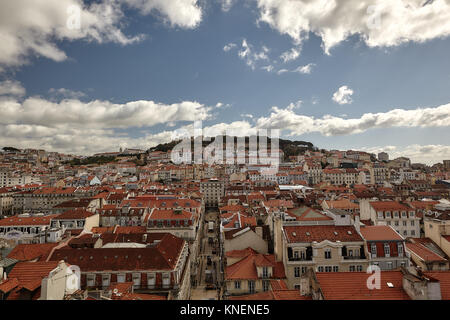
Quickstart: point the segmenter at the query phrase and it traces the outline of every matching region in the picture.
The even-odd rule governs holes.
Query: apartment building
[[[283,226],[282,232],[283,240],[283,259],[288,286],[290,288],[300,288],[300,278],[302,274],[306,273],[308,269],[312,269],[318,272],[336,272],[359,271],[367,270],[368,260],[365,254],[364,241],[357,231],[354,226],[313,225],[311,226]]]
[[[371,220],[374,225],[383,225],[392,226],[394,230],[404,237],[415,237],[420,236],[420,217],[417,216],[415,209],[396,201],[370,201],[367,199],[360,199],[360,214],[361,220]]]
[[[220,179],[215,179],[211,178],[211,179],[204,180],[200,182],[200,191],[204,196],[205,205],[208,206],[218,206],[221,200],[221,199],[225,194],[225,186],[224,182],[219,180]]]
[[[366,252],[370,264],[378,266],[382,270],[390,270],[409,266],[409,259],[406,253],[405,239],[390,226],[376,225],[378,226],[367,226],[361,227],[360,232],[365,242]]]

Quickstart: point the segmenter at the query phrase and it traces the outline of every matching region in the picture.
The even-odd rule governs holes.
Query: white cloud
[[[353,94],[354,93],[352,89],[351,89],[347,86],[341,86],[333,95],[332,99],[337,103],[342,105],[343,104],[350,104],[352,103],[352,99],[351,97]]]
[[[267,54],[269,51],[268,47],[262,46],[262,51],[258,52],[253,51],[253,46],[248,43],[246,39],[243,39],[241,49],[238,53],[238,55],[241,59],[245,60],[247,65],[251,67],[254,70],[256,66],[256,63],[261,60],[268,60],[269,58]]]
[[[201,22],[202,12],[197,0],[117,0],[113,1],[103,0],[88,3],[81,0],[14,0],[14,1],[0,1],[0,65],[0,73],[8,68],[20,66],[29,62],[30,57],[44,57],[59,62],[67,59],[67,54],[56,45],[58,41],[68,40],[70,41],[79,40],[94,41],[99,43],[110,42],[126,45],[140,41],[145,37],[142,35],[128,36],[121,31],[124,26],[124,6],[130,6],[138,10],[143,14],[158,12],[169,25],[184,28],[194,28]]]
[[[223,49],[226,53],[227,52],[234,48],[235,46],[236,48],[236,44],[234,43],[230,43],[226,45],[225,45]]]
[[[202,18],[202,11],[198,0],[122,0],[132,7],[139,9],[142,14],[148,14],[154,12],[158,12],[169,25],[176,26],[183,28],[194,28],[198,26]]]
[[[252,119],[253,119],[253,115],[251,114],[241,114],[241,117],[246,117]]]
[[[103,2],[86,5],[80,0],[50,0],[40,1],[15,0],[13,1],[0,1],[0,47],[0,66],[19,66],[25,64],[31,55],[44,57],[57,61],[61,61],[67,58],[66,54],[54,44],[58,40],[74,40],[83,39],[101,43],[107,41],[123,44],[128,44],[141,40],[142,36],[126,37],[119,28],[123,15],[119,5],[115,2]],[[79,8],[80,16],[78,29],[74,19],[76,11],[69,11],[73,8]]]
[[[363,151],[376,154],[383,151],[388,153],[391,159],[403,156],[410,158],[413,163],[417,162],[432,165],[446,159],[450,159],[450,146],[446,145],[423,145],[413,144],[415,145],[403,146],[385,146],[365,148],[359,148]]]
[[[285,63],[295,60],[300,56],[301,49],[299,48],[291,48],[291,49],[283,53],[282,54],[280,57],[283,61]]]
[[[439,127],[450,126],[450,104],[435,107],[423,108],[409,110],[399,109],[394,109],[387,112],[379,113],[365,113],[360,118],[346,119],[328,115],[318,118],[303,115],[295,113],[292,108],[281,109],[273,106],[271,115],[257,119],[257,128],[280,128],[288,131],[290,135],[300,135],[308,133],[318,132],[325,136],[329,136],[355,134],[364,132],[370,129],[383,128],[406,127]]]
[[[65,99],[59,102],[53,102],[37,97],[30,97],[21,102],[13,97],[2,97],[0,101],[0,145],[11,145],[23,148],[28,147],[37,147],[55,151],[88,154],[116,149],[120,146],[147,148],[162,142],[170,141],[172,137],[172,131],[167,131],[151,134],[146,134],[139,138],[131,137],[125,130],[135,127],[147,128],[160,124],[166,124],[170,126],[183,121],[194,122],[192,121],[210,119],[211,108],[196,102],[186,101],[169,105],[146,100],[134,101],[122,104],[114,104],[108,101],[97,100],[88,102],[82,102],[76,99]]]
[[[358,35],[369,47],[389,47],[412,41],[417,42],[422,42],[437,38],[450,36],[450,2],[446,0],[423,1],[411,0],[394,1],[390,0],[293,0],[289,1],[271,0],[256,0],[260,15],[258,21],[266,23],[271,27],[281,33],[290,36],[296,45],[301,45],[304,40],[308,38],[309,33],[313,33],[322,39],[324,51],[328,53],[331,48],[353,35]]]
[[[0,82],[0,96],[3,95],[7,95],[16,96],[20,97],[25,95],[26,90],[25,89],[19,81],[13,80],[7,80]]]
[[[274,67],[272,65],[269,65],[261,67],[261,69],[266,70],[268,72],[270,72],[274,70]]]
[[[0,125],[17,124],[37,125],[55,128],[67,126],[82,128],[117,128],[140,127],[148,127],[173,121],[185,121],[204,120],[210,118],[209,111],[212,109],[197,102],[186,101],[169,105],[146,100],[134,101],[122,104],[115,104],[108,101],[95,100],[88,102],[82,102],[76,99],[66,99],[57,103],[37,97],[32,97],[20,102],[14,99],[6,99],[0,100]]]
[[[79,99],[85,97],[86,95],[85,93],[78,91],[74,91],[69,89],[63,88],[56,89],[52,87],[49,91],[50,95],[54,98],[59,100],[60,99]]]
[[[279,75],[285,73],[290,71],[287,69],[281,69],[276,73]]]
[[[221,5],[222,11],[227,12],[231,9],[235,2],[235,0],[221,0]]]
[[[312,70],[312,66],[313,67],[316,65],[313,63],[309,63],[309,64],[302,66],[300,66],[293,71],[294,72],[296,72],[304,74],[310,74]]]

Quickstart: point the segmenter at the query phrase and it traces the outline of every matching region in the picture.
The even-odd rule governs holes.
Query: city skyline
[[[244,136],[260,128],[279,128],[282,138],[309,141],[319,148],[389,153],[391,157],[406,156],[417,162],[432,164],[450,158],[448,139],[450,132],[450,63],[446,54],[450,48],[449,4],[444,1],[434,1],[421,6],[414,0],[409,8],[387,1],[365,1],[356,9],[352,2],[328,5],[324,2],[289,1],[281,2],[267,0],[243,1],[217,0],[212,2],[189,0],[172,3],[156,1],[85,1],[65,0],[61,1],[3,3],[0,33],[6,44],[0,53],[0,145],[86,155],[116,150],[122,147],[147,149],[160,143],[171,141],[174,130],[192,127],[192,121],[202,120],[205,129],[217,132],[232,128],[237,135]],[[339,11],[348,9],[349,19],[339,19]],[[79,28],[77,28],[77,5],[80,10]],[[320,12],[328,13],[322,18]]]

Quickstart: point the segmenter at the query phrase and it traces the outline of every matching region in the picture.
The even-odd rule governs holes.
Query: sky
[[[280,129],[282,138],[310,141],[319,148],[346,150],[354,149],[372,152],[387,151],[391,157],[408,156],[414,162],[435,163],[450,158],[450,0],[163,0],[2,0],[0,6],[0,145],[86,155],[129,147],[145,149],[173,139],[183,130],[191,130],[194,121],[202,121],[205,135],[223,134],[248,135],[263,129]]]

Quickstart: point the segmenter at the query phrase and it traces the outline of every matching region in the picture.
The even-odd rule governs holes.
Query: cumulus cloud
[[[290,36],[295,44],[300,45],[312,32],[322,39],[322,45],[325,52],[329,53],[330,49],[353,35],[358,35],[370,47],[389,47],[408,42],[422,42],[437,38],[450,36],[450,2],[446,0],[423,1],[413,0],[394,1],[390,0],[288,0],[284,1],[274,0],[256,0],[259,13],[258,23],[266,23],[271,27],[281,33]]]
[[[317,118],[294,113],[293,109],[289,107],[285,109],[273,107],[270,115],[266,117],[262,117],[257,120],[257,127],[262,128],[281,128],[287,130],[290,135],[300,135],[308,133],[317,132],[325,136],[345,135],[361,133],[370,129],[381,128],[406,127],[439,127],[450,126],[450,104],[435,107],[423,108],[409,110],[401,109],[396,109],[381,113],[367,113],[358,118],[348,119],[327,115],[321,118]]]
[[[115,104],[108,101],[97,100],[86,102],[82,102],[76,99],[66,99],[59,102],[53,102],[37,97],[30,97],[21,102],[14,99],[0,100],[0,124],[22,123],[23,124],[49,126],[54,127],[68,125],[80,127],[105,128],[119,128],[151,126],[172,121],[185,121],[204,120],[208,118],[211,108],[203,105],[197,102],[186,101],[169,105],[146,100],[133,101],[122,104]]]
[[[24,96],[26,91],[25,89],[19,81],[13,80],[6,80],[1,82],[0,83],[0,96],[3,95],[17,96],[19,97]]]
[[[175,26],[183,28],[194,28],[198,26],[202,18],[202,11],[198,0],[122,0],[130,6],[139,9],[142,14],[149,14],[155,12],[160,14],[164,20],[166,22],[172,26]]]
[[[0,2],[0,60],[0,73],[8,68],[20,66],[29,62],[30,56],[44,57],[59,62],[67,59],[66,53],[57,46],[57,41],[70,40],[68,41],[79,40],[93,41],[98,43],[111,42],[126,45],[140,41],[145,37],[141,35],[127,36],[122,31],[124,24],[124,6],[135,8],[143,14],[159,12],[162,18],[172,26],[176,26],[184,28],[193,28],[198,25],[201,20],[202,12],[197,0],[117,0],[113,1],[103,0],[89,3],[82,0],[41,0],[37,1],[21,0]]]
[[[304,74],[310,74],[312,70],[312,66],[313,67],[316,65],[313,63],[309,63],[309,64],[302,66],[300,66],[293,71],[294,72],[296,72]]]
[[[353,94],[354,93],[352,89],[351,89],[347,86],[343,85],[345,86],[342,86],[333,94],[332,99],[337,103],[342,105],[343,104],[350,104],[352,103],[352,99],[351,97]]]
[[[241,48],[238,53],[238,55],[241,59],[245,60],[247,65],[251,67],[253,69],[255,69],[256,65],[257,62],[261,60],[268,60],[269,58],[267,54],[269,51],[268,47],[262,46],[261,52],[260,50],[259,52],[254,50],[252,45],[248,43],[246,39],[243,39],[242,43]]]
[[[236,44],[234,43],[230,43],[226,45],[225,45],[223,49],[226,53],[227,52],[234,48],[235,46],[236,48]]]
[[[19,102],[15,97],[5,97],[0,100],[0,145],[13,145],[21,148],[36,147],[43,148],[47,150],[83,154],[90,154],[103,151],[114,150],[122,146],[142,148],[148,148],[162,142],[169,142],[172,138],[172,131],[166,131],[144,135],[140,137],[132,137],[124,130],[135,127],[148,128],[160,124],[172,124],[185,121],[205,120],[211,118],[209,113],[212,108],[196,102],[186,101],[169,105],[146,100],[129,102],[122,104],[114,104],[110,102],[97,100],[88,102],[82,102],[76,99],[65,99],[58,102],[49,101],[38,97],[31,97]]]
[[[299,48],[291,48],[291,49],[281,54],[280,58],[282,59],[284,63],[286,63],[297,59],[300,55],[301,49]]]
[[[446,145],[422,145],[414,144],[407,146],[382,146],[366,148],[359,148],[363,151],[376,154],[380,152],[387,152],[392,159],[403,156],[410,158],[412,162],[424,163],[430,165],[437,163],[450,158],[450,146]]]
[[[222,11],[227,12],[231,9],[235,2],[235,0],[221,0],[221,5]]]
[[[266,70],[268,72],[270,72],[274,70],[274,67],[272,65],[269,65],[261,67],[261,69]]]
[[[289,70],[287,69],[279,69],[281,70],[277,71],[277,74],[280,75],[284,73],[289,72]]]
[[[50,94],[52,98],[60,100],[61,99],[79,99],[85,97],[86,95],[85,93],[78,91],[74,91],[69,89],[63,88],[56,89],[52,87],[49,91],[49,95]]]

